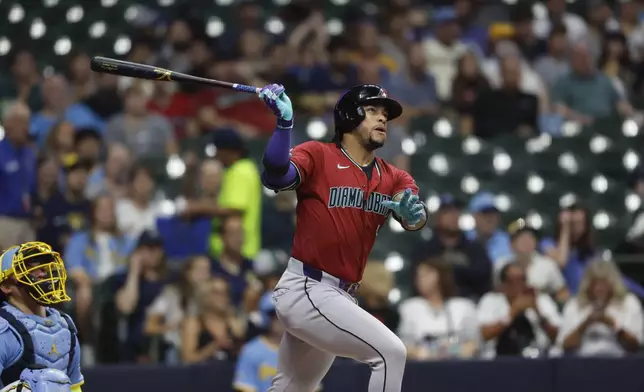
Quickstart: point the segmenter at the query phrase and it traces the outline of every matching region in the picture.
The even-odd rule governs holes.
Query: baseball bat
[[[189,83],[193,83],[217,87],[230,89],[243,92],[258,94],[262,88],[240,84],[199,77],[166,69],[143,64],[113,59],[99,56],[96,56],[91,59],[91,68],[94,72],[111,74],[149,80],[170,82]]]

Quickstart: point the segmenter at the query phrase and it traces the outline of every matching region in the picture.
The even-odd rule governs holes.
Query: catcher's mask
[[[59,253],[52,250],[51,246],[42,242],[28,242],[8,249],[0,257],[0,283],[10,278],[14,278],[19,284],[26,288],[30,296],[40,305],[50,305],[71,300],[66,291],[66,284],[67,276],[63,261]]]

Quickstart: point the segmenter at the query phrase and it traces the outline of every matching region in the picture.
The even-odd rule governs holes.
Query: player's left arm
[[[420,201],[418,195],[419,189],[412,177],[407,172],[397,169],[393,196],[391,201],[384,202],[386,207],[392,210],[392,214],[393,218],[400,222],[404,229],[408,231],[416,231],[422,229],[427,222],[428,216],[428,210],[424,203]]]

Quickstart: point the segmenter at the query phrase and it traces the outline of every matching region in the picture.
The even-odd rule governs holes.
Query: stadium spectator
[[[44,143],[42,150],[48,154],[50,154],[58,159],[58,163],[62,165],[66,164],[71,157],[72,160],[77,159],[75,152],[74,144],[75,130],[73,124],[65,121],[61,121],[53,126]]]
[[[451,84],[453,79],[457,73],[457,61],[468,49],[467,45],[461,42],[461,33],[460,28],[456,20],[457,16],[455,10],[451,7],[442,7],[434,12],[433,20],[436,25],[435,35],[431,37],[426,38],[423,42],[427,60],[427,71],[432,74],[437,84],[438,97],[443,101],[450,100]]]
[[[128,147],[135,158],[141,159],[175,154],[178,150],[172,125],[163,117],[150,112],[147,107],[149,96],[143,84],[135,84],[126,90],[124,98],[125,103],[123,112],[111,118],[107,124],[105,131],[105,139],[108,144],[120,143]]]
[[[451,195],[442,195],[440,199],[440,205],[434,216],[433,236],[428,242],[419,246],[414,255],[414,264],[434,258],[439,258],[453,267],[454,280],[459,296],[478,298],[490,289],[492,265],[485,249],[480,243],[468,240],[459,227],[459,220],[461,213],[462,203]]]
[[[594,61],[598,60],[601,54],[603,38],[606,31],[614,29],[618,23],[613,16],[613,11],[610,4],[605,0],[593,0],[588,2],[588,6],[586,16],[588,27],[587,33],[584,41],[588,47],[588,48]]]
[[[483,139],[488,139],[498,136],[510,134],[516,134],[523,137],[530,137],[539,132],[537,122],[539,111],[539,103],[536,95],[522,91],[520,85],[522,68],[518,59],[514,57],[506,57],[501,60],[500,67],[502,81],[500,88],[492,89],[481,92],[474,103],[473,114],[474,134]]]
[[[357,66],[361,65],[378,70],[381,79],[386,79],[388,74],[397,72],[400,66],[392,57],[382,52],[380,33],[375,23],[371,21],[364,20],[359,23],[357,27],[357,49],[351,53],[350,58]]]
[[[178,140],[186,136],[186,126],[188,121],[197,114],[197,107],[192,96],[181,90],[179,85],[175,83],[156,83],[154,86],[154,91],[147,105],[150,112],[163,116],[166,119],[172,124],[174,133]]]
[[[553,260],[537,252],[538,240],[538,235],[537,231],[526,223],[524,219],[519,219],[511,224],[508,230],[511,240],[513,255],[506,259],[502,259],[494,265],[495,273],[495,278],[498,282],[498,272],[506,265],[510,263],[516,263],[526,270],[527,280],[528,286],[536,289],[541,293],[545,293],[557,299],[558,302],[562,302],[568,299],[568,292],[565,281],[558,264]]]
[[[89,217],[91,209],[91,204],[85,197],[84,192],[90,167],[86,162],[79,160],[77,156],[72,155],[63,166],[65,174],[64,187],[61,192],[57,191],[53,193],[49,199],[39,205],[43,224],[37,230],[37,238],[49,244],[56,252],[62,252],[71,235],[75,232],[87,229],[89,225]]]
[[[568,60],[569,44],[566,35],[566,29],[562,26],[555,26],[551,31],[548,40],[548,48],[547,53],[537,59],[534,65],[534,70],[540,77],[544,83],[549,89],[553,87],[559,78],[569,73],[570,67]]]
[[[92,291],[93,285],[102,283],[110,276],[126,268],[127,259],[136,244],[134,239],[122,235],[117,228],[114,202],[113,198],[107,195],[102,195],[93,200],[93,204],[89,218],[90,226],[88,230],[74,233],[66,244],[63,257],[69,276],[75,287],[75,294],[74,303],[76,311],[76,322],[81,333],[87,340],[89,348],[93,344],[92,337],[93,330],[92,323],[93,312],[92,305],[93,296]]]
[[[160,294],[165,286],[169,281],[169,274],[163,249],[163,243],[160,237],[149,231],[144,231],[138,239],[136,248],[129,258],[127,272],[121,272],[109,278],[108,284],[115,293],[115,305],[117,310],[125,319],[127,326],[126,338],[121,342],[123,349],[121,360],[125,362],[150,362],[150,343],[144,333],[146,310]]]
[[[623,283],[622,278],[616,265],[612,262],[599,260],[590,263],[584,272],[578,295],[564,307],[562,323],[558,338],[558,343],[567,352],[582,356],[619,356],[637,352],[644,339],[644,316],[640,302],[633,294],[629,293]]]
[[[387,17],[382,22],[384,25],[384,33],[380,38],[380,46],[382,53],[392,58],[397,65],[399,70],[407,68],[407,53],[410,42],[410,38],[412,34],[411,26],[408,22],[408,11],[404,10],[398,10],[385,14]]]
[[[28,142],[30,111],[26,105],[21,103],[15,103],[4,112],[3,123],[5,137],[0,142],[0,249],[7,249],[12,245],[34,240],[35,234],[30,220],[32,207],[30,197],[31,192],[36,182],[36,151]]]
[[[273,305],[271,294],[266,294],[262,299],[259,307],[262,315],[264,328],[262,335],[251,340],[244,345],[241,350],[238,359],[233,384],[233,389],[238,392],[245,392],[251,390],[257,392],[268,392],[272,383],[273,377],[277,374],[278,356],[278,350],[284,329],[283,325],[276,315],[274,303]]]
[[[556,338],[560,322],[560,316],[555,303],[547,294],[537,293],[535,289],[528,288],[525,269],[515,263],[511,263],[504,266],[500,271],[500,283],[498,287],[498,292],[490,292],[484,295],[479,302],[477,312],[482,337],[485,342],[483,353],[484,357],[491,358],[498,356],[547,356],[547,352]]]
[[[229,285],[230,294],[230,298],[232,305],[237,307],[243,305],[243,302],[250,300],[248,296],[257,296],[257,291],[261,291],[261,285],[257,278],[253,272],[253,261],[244,257],[242,251],[244,240],[244,234],[243,221],[241,217],[228,217],[221,222],[220,231],[223,248],[217,259],[213,261],[212,267],[214,275],[226,279]]]
[[[611,81],[621,100],[628,100],[632,93],[629,87],[633,85],[635,77],[630,55],[625,36],[619,32],[605,33],[603,47],[601,56],[598,63],[598,67]]]
[[[548,0],[545,2],[547,13],[541,17],[535,19],[533,26],[535,33],[538,37],[543,39],[547,38],[554,25],[562,24],[566,27],[568,39],[572,42],[579,42],[585,38],[587,31],[587,26],[585,21],[578,15],[566,11],[566,0]]]
[[[290,250],[295,232],[295,212],[297,201],[295,192],[291,191],[279,192],[275,197],[264,201],[262,208],[262,232],[261,236],[263,249],[277,249]]]
[[[123,110],[123,105],[122,98],[118,89],[118,83],[119,79],[116,75],[106,74],[100,74],[96,76],[97,80],[97,86],[93,94],[92,94],[82,102],[86,105],[104,121],[105,121]]]
[[[31,119],[30,129],[30,133],[36,140],[39,146],[43,145],[52,127],[57,123],[61,121],[66,121],[71,123],[75,128],[92,127],[102,131],[104,127],[104,122],[90,109],[82,103],[78,102],[74,102],[67,80],[61,75],[52,75],[44,80],[42,86],[42,92],[44,104],[42,110],[34,114]]]
[[[633,110],[629,102],[618,94],[609,78],[595,68],[588,48],[584,45],[573,45],[571,61],[571,72],[558,80],[553,89],[552,101],[556,106],[558,113],[568,120],[575,121],[584,125],[589,125],[598,119],[610,117],[619,114],[623,116],[628,116],[632,115]]]
[[[90,177],[100,175],[102,154],[102,139],[100,134],[97,130],[90,128],[83,128],[75,131],[74,140],[74,150],[79,159],[87,163],[89,167]]]
[[[493,264],[504,258],[511,256],[512,252],[511,248],[510,239],[507,233],[499,227],[500,223],[500,213],[496,205],[495,196],[489,192],[480,192],[471,199],[468,207],[469,212],[473,214],[475,222],[475,229],[465,233],[470,240],[476,240],[486,247],[489,258]]]
[[[185,318],[181,330],[182,343],[181,350],[181,355],[183,362],[189,364],[202,362],[214,359],[235,359],[245,332],[245,323],[236,313],[230,302],[229,292],[230,288],[225,279],[219,278],[213,278],[199,289],[199,307],[196,313]]]
[[[395,286],[395,278],[391,271],[387,270],[384,263],[380,261],[369,261],[366,266],[365,270],[358,294],[358,302],[362,308],[379,320],[392,331],[397,331],[399,325],[400,317],[397,309],[393,307],[389,300],[389,294]]]
[[[42,79],[37,66],[34,52],[22,46],[9,53],[8,63],[10,74],[1,78],[0,85],[0,107],[3,113],[10,104],[14,103],[16,100],[25,104],[29,107],[30,111],[34,113],[42,109],[43,105],[42,88]]]
[[[86,191],[87,197],[92,200],[103,194],[108,194],[116,198],[125,197],[127,190],[127,174],[130,170],[132,160],[129,150],[121,144],[113,144],[107,148],[107,158],[104,164],[93,170],[89,179]]]
[[[476,0],[456,0],[454,3],[454,7],[459,25],[462,32],[462,38],[463,42],[475,47],[478,53],[485,54],[488,48],[488,34],[487,29],[477,23],[476,24],[477,12],[480,5]]]
[[[242,250],[244,257],[253,258],[260,249],[261,241],[261,203],[262,189],[259,172],[253,160],[249,158],[244,141],[239,134],[232,130],[221,130],[214,133],[214,143],[217,149],[216,158],[221,161],[226,169],[222,180],[220,193],[218,197],[218,205],[200,206],[195,213],[189,203],[186,208],[189,214],[199,214],[220,217],[238,215],[243,217],[244,237],[244,244]],[[216,259],[223,249],[223,245],[218,230],[220,223],[216,225],[211,240],[211,256]]]
[[[199,28],[199,21],[193,18],[189,19],[180,17],[172,20],[166,32],[166,38],[160,51],[160,60],[164,62],[167,68],[183,72],[187,72],[190,67],[189,49],[192,41],[196,38],[196,32]]]
[[[639,63],[644,59],[644,25],[642,24],[641,17],[642,6],[636,1],[630,0],[626,0],[619,3],[618,8],[619,22],[619,29],[624,36],[627,37],[627,46],[631,56],[632,60]]]
[[[540,56],[544,54],[546,49],[545,37],[536,37],[533,27],[533,17],[532,6],[527,3],[519,3],[511,13],[511,17],[515,32],[513,40],[517,45],[523,58],[529,62],[532,62]]]
[[[120,232],[133,238],[139,237],[145,231],[155,231],[157,219],[160,213],[159,201],[156,192],[157,191],[155,179],[150,171],[147,167],[140,165],[135,165],[131,170],[128,176],[128,193],[126,197],[116,200],[116,209],[117,225]]]
[[[551,238],[545,237],[540,244],[540,250],[546,255],[555,260],[561,269],[566,280],[566,285],[572,293],[577,293],[584,270],[589,261],[595,258],[598,254],[595,243],[593,230],[588,211],[580,205],[573,205],[563,209],[559,213],[556,228],[555,237]]]
[[[403,342],[407,345],[409,358],[419,360],[455,358],[470,358],[478,352],[480,340],[475,305],[470,299],[456,297],[456,288],[453,281],[451,267],[440,260],[432,262],[424,262],[417,265],[415,272],[415,290],[417,295],[402,302],[399,307],[400,317],[400,323],[398,334]]]
[[[500,88],[504,85],[505,79],[504,67],[508,62],[513,63],[518,63],[519,71],[517,86],[520,91],[527,94],[532,94],[538,98],[540,112],[547,110],[549,102],[548,93],[545,88],[544,84],[537,73],[533,69],[531,64],[524,59],[516,43],[510,40],[500,40],[495,43],[493,56],[483,62],[482,67],[484,74],[493,88]]]
[[[470,135],[473,131],[473,121],[472,117],[474,106],[478,96],[490,88],[489,82],[482,73],[480,68],[479,59],[473,52],[468,51],[458,60],[457,67],[457,73],[452,83],[450,105],[451,109],[455,110],[459,118],[461,134],[466,135]]]
[[[36,238],[41,238],[39,232],[47,223],[44,215],[43,206],[55,197],[59,197],[60,193],[59,184],[59,178],[60,166],[57,159],[54,156],[43,154],[38,158],[36,167],[37,171],[37,178],[35,187],[31,194],[32,209],[33,217],[33,224],[36,231]]]
[[[69,56],[69,58],[65,75],[70,84],[72,99],[76,102],[81,102],[93,94],[96,89],[96,73],[92,72],[90,65],[90,57],[87,53],[79,52]]]
[[[167,364],[172,365],[178,364],[181,345],[180,329],[184,318],[188,315],[197,313],[197,293],[202,285],[211,279],[211,263],[207,256],[194,256],[181,265],[181,272],[178,281],[164,287],[162,292],[157,296],[147,309],[144,330],[145,334],[152,338],[161,336],[163,340],[160,359]]]
[[[408,62],[407,67],[402,69],[397,73],[393,75],[385,85],[388,89],[389,93],[403,104],[405,108],[403,120],[409,121],[414,118],[424,116],[432,116],[438,113],[438,99],[436,89],[436,82],[433,76],[426,71],[427,62],[422,44],[418,43],[413,43],[409,45],[407,53]]]

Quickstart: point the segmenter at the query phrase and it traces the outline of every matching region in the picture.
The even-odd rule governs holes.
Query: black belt
[[[323,271],[317,269],[307,265],[303,263],[303,274],[307,277],[322,283]],[[356,293],[360,286],[360,283],[354,283],[346,282],[339,278],[339,283],[338,288],[346,292],[351,296],[355,296]]]

